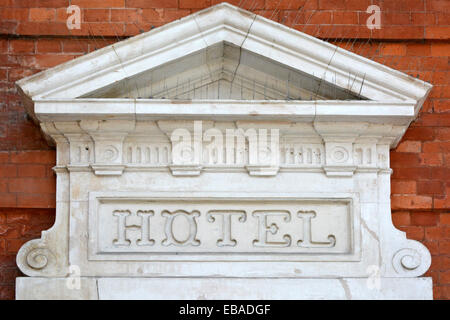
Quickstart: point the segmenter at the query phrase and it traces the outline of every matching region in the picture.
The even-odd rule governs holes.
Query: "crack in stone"
[[[381,266],[383,262],[381,250],[381,244],[380,240],[378,236],[374,231],[370,229],[364,219],[361,216],[361,224],[367,231],[377,242],[378,246],[378,250],[379,262],[380,266]]]
[[[352,300],[352,297],[350,289],[346,280],[341,278],[338,279],[345,292],[346,299],[348,300]]]

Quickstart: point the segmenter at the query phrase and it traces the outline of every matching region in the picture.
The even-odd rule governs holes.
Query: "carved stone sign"
[[[352,207],[352,199],[319,199],[315,200],[279,199],[264,201],[253,199],[232,200],[226,199],[218,201],[210,200],[206,197],[198,201],[193,197],[182,199],[175,197],[156,200],[130,198],[126,201],[103,197],[95,198],[89,220],[90,226],[90,260],[110,260],[112,253],[116,253],[114,260],[189,260],[193,259],[210,260],[233,260],[240,261],[245,253],[245,260],[324,260],[357,259],[355,244],[354,225],[354,217]]]
[[[432,86],[426,83],[274,22],[227,4],[220,4],[170,24],[118,43],[17,82],[28,111],[57,150],[57,197],[55,225],[38,239],[25,243],[17,257],[17,264],[27,277],[17,279],[17,299],[115,299],[138,298],[165,299],[317,299],[430,299],[432,295],[431,278],[419,278],[430,267],[431,257],[426,248],[393,227],[391,219],[389,149],[395,147],[421,107]]]

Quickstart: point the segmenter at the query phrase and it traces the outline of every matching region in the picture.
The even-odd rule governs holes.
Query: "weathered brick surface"
[[[41,231],[49,228],[54,224],[55,213],[55,209],[42,209],[4,208],[0,208],[0,299],[14,299],[14,292],[15,278],[23,275],[16,266],[15,259],[18,250],[23,243],[32,239],[40,237]]]
[[[301,31],[324,39],[363,56],[432,83],[434,87],[423,107],[418,118],[407,131],[401,143],[391,152],[392,178],[392,203],[394,224],[407,233],[407,237],[422,241],[432,253],[433,263],[428,275],[433,277],[435,299],[450,299],[450,84],[449,70],[450,42],[450,0],[258,0],[246,1],[230,0],[229,2]],[[53,223],[55,203],[55,177],[50,168],[55,164],[55,154],[45,141],[38,127],[27,117],[14,84],[17,80],[126,38],[165,24],[222,1],[213,0],[0,0],[0,299],[12,299],[14,295],[14,279],[19,273],[15,265],[15,254],[23,241],[38,237],[41,230],[45,230]],[[81,6],[82,30],[66,29],[67,9],[68,4]],[[379,5],[382,11],[382,29],[369,30],[365,25],[369,14],[365,11],[370,4]]]

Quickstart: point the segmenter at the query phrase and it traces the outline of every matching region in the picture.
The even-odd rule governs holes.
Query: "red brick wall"
[[[418,118],[409,129],[397,149],[391,152],[393,221],[396,226],[407,233],[408,238],[419,240],[430,249],[433,259],[432,266],[427,275],[433,277],[435,299],[450,299],[450,79],[449,75],[450,37],[450,0],[235,0],[230,2],[302,31],[326,40],[374,60],[432,83],[434,87]],[[14,278],[20,274],[15,265],[15,254],[24,241],[38,237],[41,231],[49,228],[54,220],[55,194],[55,177],[50,169],[55,161],[55,155],[43,138],[38,127],[28,119],[13,83],[19,79],[125,38],[164,24],[221,1],[209,0],[0,0],[0,299],[14,299]],[[70,4],[80,6],[82,10],[82,30],[67,30],[66,25],[66,9]],[[382,29],[369,30],[365,24],[369,14],[365,11],[370,4],[378,5],[382,12]]]

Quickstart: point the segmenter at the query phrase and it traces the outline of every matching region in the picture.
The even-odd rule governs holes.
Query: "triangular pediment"
[[[117,43],[19,81],[17,85],[29,101],[48,99],[108,98],[190,100],[213,99],[230,100],[363,100],[405,102],[412,103],[417,113],[431,88],[429,84],[333,45],[231,5],[222,3],[145,33]]]
[[[281,63],[223,41],[178,59],[156,67],[89,93],[82,98],[125,98],[191,100],[211,99],[225,100],[229,99],[234,100],[361,100],[365,98],[349,90],[341,88],[320,78],[289,67]]]

